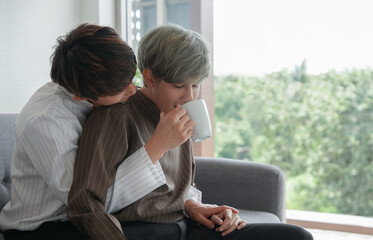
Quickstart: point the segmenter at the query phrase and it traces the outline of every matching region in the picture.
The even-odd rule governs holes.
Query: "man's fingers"
[[[221,225],[217,230],[223,232],[230,228],[234,222],[233,220],[232,222],[233,217],[232,215],[232,211],[231,209],[227,209],[222,212],[223,216],[221,216],[221,219],[223,219],[223,223]]]
[[[178,119],[179,119],[186,114],[186,113],[185,109],[181,108],[181,106],[179,104],[177,105],[166,114],[163,115],[170,117],[173,116]]]
[[[213,215],[218,215],[227,209],[231,209],[230,207],[224,206],[220,206],[218,207],[214,207],[209,209],[211,217]]]
[[[239,209],[238,211],[236,208],[224,205],[220,206],[225,209],[223,210],[227,209],[231,209],[233,213],[239,213]]]
[[[200,220],[200,224],[201,223],[205,226],[210,229],[214,229],[215,225],[215,223],[211,221],[206,218],[204,218]]]
[[[246,221],[242,220],[239,222],[239,226],[236,228],[239,230],[245,227],[247,223]]]
[[[239,213],[239,210],[235,209],[237,208],[229,207],[232,211],[234,213]]]
[[[220,217],[216,215],[212,215],[211,217],[211,221],[218,225],[220,225],[224,222],[223,221]]]
[[[173,109],[173,110],[178,119],[181,119],[185,114],[186,116],[186,110],[180,107],[182,106],[178,105]]]
[[[222,235],[223,237],[234,231],[237,227],[240,221],[240,218],[236,218],[234,222],[233,223],[230,228],[223,232]]]
[[[191,120],[190,120],[185,124],[185,128],[189,130],[193,128],[194,126],[194,122]]]

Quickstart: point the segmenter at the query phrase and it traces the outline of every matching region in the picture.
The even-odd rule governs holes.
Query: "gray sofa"
[[[278,168],[274,166],[246,161],[228,159],[196,157],[197,168],[195,182],[197,186],[203,193],[203,202],[221,205],[223,204],[235,207],[240,210],[241,217],[251,223],[276,223],[285,222],[285,178],[283,172]],[[0,198],[0,211],[9,199],[11,182],[10,175],[10,162],[13,149],[15,136],[14,125],[18,114],[0,114]],[[3,239],[0,232],[0,240]]]

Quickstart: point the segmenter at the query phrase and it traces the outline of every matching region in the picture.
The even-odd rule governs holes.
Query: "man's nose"
[[[194,99],[193,90],[192,86],[187,86],[185,90],[185,92],[183,96],[183,101],[188,102],[193,100]]]

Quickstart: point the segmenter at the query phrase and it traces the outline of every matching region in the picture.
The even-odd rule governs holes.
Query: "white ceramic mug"
[[[199,142],[204,140],[212,136],[212,133],[210,120],[206,104],[204,100],[202,99],[196,99],[198,100],[191,101],[181,106],[184,110],[185,109],[187,113],[194,123],[195,124],[193,128],[194,133],[193,133],[192,137],[191,137],[194,142]]]

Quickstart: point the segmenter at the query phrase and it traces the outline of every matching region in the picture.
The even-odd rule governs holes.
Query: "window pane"
[[[190,6],[189,1],[171,0],[167,0],[167,22],[172,23],[174,23],[184,27],[185,28],[190,28]]]
[[[137,45],[142,36],[150,30],[158,25],[169,23],[174,23],[182,26],[186,28],[190,28],[190,7],[189,0],[165,0],[165,5],[163,6],[165,9],[165,15],[167,15],[160,19],[166,19],[166,22],[162,23],[157,23],[157,8],[161,8],[162,6],[158,6],[158,0],[136,0],[132,2],[132,10],[131,14],[132,18],[132,35],[133,47],[137,50]]]
[[[132,6],[131,19],[132,19],[131,26],[131,31],[130,35],[131,35],[132,46],[135,52],[137,52],[137,47],[138,43],[143,35],[147,33],[148,31],[156,26],[157,22],[157,0],[136,0],[132,2]]]

